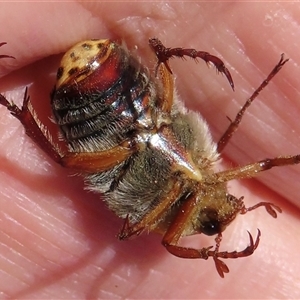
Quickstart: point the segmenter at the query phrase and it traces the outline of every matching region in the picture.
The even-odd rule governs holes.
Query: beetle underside
[[[180,111],[175,102],[173,75],[168,63],[170,58],[187,56],[194,59],[201,58],[207,63],[212,63],[228,80],[232,88],[234,87],[231,75],[220,59],[206,52],[180,48],[165,48],[158,39],[150,39],[150,45],[157,57],[156,78],[149,76],[147,68],[142,67],[133,57],[120,46],[108,40],[86,41],[78,44],[67,53],[63,60],[68,62],[68,73],[62,65],[58,73],[58,82],[51,97],[55,118],[62,131],[70,151],[64,152],[54,144],[50,134],[39,121],[32,107],[26,90],[21,109],[0,94],[0,104],[4,105],[23,125],[28,136],[56,162],[65,167],[72,168],[85,176],[90,185],[90,189],[98,191],[105,195],[108,206],[124,219],[124,225],[118,237],[122,240],[146,231],[156,230],[163,233],[162,243],[171,254],[184,258],[213,258],[220,277],[230,271],[222,259],[244,257],[251,255],[259,244],[260,233],[259,229],[255,242],[249,232],[250,245],[241,251],[219,251],[222,233],[238,214],[244,214],[261,206],[265,207],[268,213],[275,218],[281,209],[271,203],[261,202],[252,207],[246,208],[242,198],[237,198],[227,192],[226,185],[229,180],[254,177],[258,173],[276,166],[294,165],[300,163],[300,155],[267,159],[244,166],[214,173],[212,167],[237,129],[247,108],[287,61],[282,57],[268,76],[245,103],[216,145],[211,140],[205,121],[193,112]],[[179,240],[183,236],[198,233],[216,235],[216,245],[200,249],[179,246]],[[85,63],[77,76],[78,68],[72,66],[70,60],[86,52],[95,53],[101,69],[94,69]],[[199,138],[194,124],[201,124],[204,138],[204,142]],[[127,67],[121,75],[113,71],[119,68],[119,59]],[[87,133],[97,123],[93,120],[101,121],[101,128]],[[115,121],[116,125],[123,124],[122,133],[117,132],[119,126],[110,126]],[[115,140],[106,137],[107,132],[113,131]],[[78,125],[85,121],[88,126],[82,130]],[[110,131],[102,132],[102,126],[108,126]],[[85,144],[91,136],[93,145]],[[97,138],[103,138],[103,143],[97,143]],[[131,71],[135,75],[134,80],[129,76]],[[82,96],[91,92],[90,98]],[[8,58],[11,56],[1,55],[0,58]],[[131,98],[127,98],[129,89]],[[128,118],[121,121],[121,116]],[[110,80],[111,86],[106,86]],[[87,111],[92,114],[87,117]]]

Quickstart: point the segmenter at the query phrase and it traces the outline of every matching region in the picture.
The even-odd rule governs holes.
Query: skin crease
[[[222,250],[241,250],[249,243],[247,229],[255,236],[257,227],[262,231],[261,242],[255,254],[248,258],[226,261],[230,271],[223,280],[218,276],[212,260],[186,260],[173,257],[160,245],[161,237],[155,234],[145,235],[127,242],[120,242],[115,237],[123,223],[106,208],[99,196],[84,191],[82,180],[53,162],[25,136],[22,126],[10,116],[4,107],[0,107],[0,223],[0,297],[17,299],[66,298],[90,299],[98,298],[300,298],[300,261],[297,253],[300,246],[299,233],[299,190],[300,166],[278,168],[262,174],[256,179],[229,183],[229,191],[238,197],[244,195],[247,207],[264,200],[280,205],[284,211],[275,221],[262,208],[238,218],[223,234]],[[233,118],[240,107],[276,64],[282,52],[291,59],[253,105],[224,153],[222,168],[250,163],[265,158],[299,153],[300,111],[299,90],[300,82],[298,37],[300,33],[300,7],[292,3],[212,3],[70,3],[0,3],[0,32],[0,42],[5,41],[7,45],[0,48],[0,54],[14,55],[16,59],[0,59],[0,91],[17,104],[21,104],[25,86],[29,86],[32,102],[43,122],[47,122],[50,114],[49,98],[61,54],[78,41],[93,38],[123,38],[131,50],[138,45],[137,53],[149,67],[154,68],[155,59],[147,43],[149,37],[158,36],[167,47],[193,47],[220,56],[229,68],[235,83],[235,93],[231,89],[224,76],[217,76],[213,68],[208,69],[202,61],[197,64],[189,60],[174,59],[170,63],[176,78],[178,92],[188,107],[201,112],[212,128],[213,137],[217,140],[225,130],[228,123],[226,116]],[[191,237],[191,246],[200,247],[214,245],[214,238],[202,236]]]

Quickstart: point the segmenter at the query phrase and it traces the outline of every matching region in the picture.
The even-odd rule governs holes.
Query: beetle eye
[[[205,209],[205,219],[201,221],[201,232],[204,234],[209,236],[217,234],[221,232],[221,225],[218,216],[217,212],[215,210],[211,210],[207,209],[206,211]],[[204,212],[203,210],[202,213]]]
[[[220,223],[216,220],[209,220],[211,221],[207,221],[201,224],[201,232],[204,234],[209,236],[214,235],[220,233]]]

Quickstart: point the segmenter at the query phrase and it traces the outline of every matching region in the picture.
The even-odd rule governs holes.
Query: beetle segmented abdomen
[[[109,55],[101,62],[96,70],[78,82],[73,77],[73,84],[67,83],[57,87],[52,94],[52,107],[56,121],[60,126],[62,132],[72,151],[87,151],[87,149],[95,151],[105,150],[117,145],[124,139],[129,137],[137,128],[138,124],[137,120],[143,120],[149,118],[149,107],[153,107],[157,95],[153,95],[154,88],[146,68],[140,66],[136,59],[128,55],[125,49],[115,44]],[[151,114],[147,124],[152,121]],[[105,75],[109,74],[108,79]],[[98,87],[102,85],[102,89]],[[110,85],[106,82],[109,81]]]

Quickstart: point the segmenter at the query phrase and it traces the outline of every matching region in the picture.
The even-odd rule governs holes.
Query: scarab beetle
[[[218,272],[222,278],[230,270],[221,259],[244,257],[252,254],[259,244],[260,230],[255,241],[249,232],[250,244],[244,250],[229,252],[219,250],[223,232],[238,214],[242,214],[262,206],[275,218],[281,209],[271,203],[261,202],[251,208],[246,208],[242,197],[235,197],[227,191],[226,183],[233,179],[254,177],[259,172],[278,166],[300,163],[300,155],[268,159],[248,165],[214,173],[213,167],[238,126],[245,112],[259,93],[287,61],[283,56],[266,79],[247,101],[218,142],[213,142],[206,122],[200,114],[187,110],[174,90],[174,78],[169,62],[170,57],[184,57],[199,58],[214,65],[218,71],[224,74],[233,89],[234,85],[229,71],[220,59],[206,52],[182,48],[167,48],[155,37],[149,43],[157,58],[157,66],[153,74],[123,45],[108,39],[82,41],[65,53],[58,69],[56,84],[51,94],[51,104],[55,121],[59,127],[68,150],[64,151],[54,144],[50,134],[40,122],[30,102],[26,91],[21,109],[0,94],[0,101],[23,125],[27,134],[55,161],[65,167],[71,168],[82,174],[89,189],[102,194],[109,208],[124,220],[124,225],[118,236],[121,241],[144,231],[157,231],[163,234],[162,243],[171,254],[184,258],[213,258]],[[216,246],[197,249],[180,246],[179,242],[181,237],[201,233],[215,236]],[[8,58],[4,54],[1,58]]]

